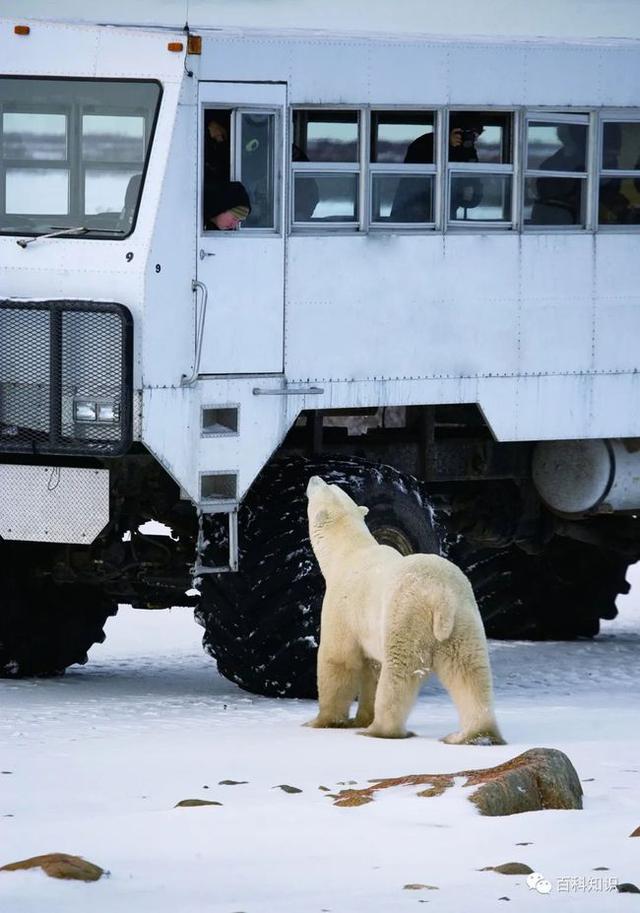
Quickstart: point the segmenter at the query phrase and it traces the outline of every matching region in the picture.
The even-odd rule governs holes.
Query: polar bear
[[[491,673],[484,629],[471,586],[462,571],[449,561],[434,554],[400,555],[394,548],[378,544],[363,521],[369,509],[357,505],[341,488],[313,475],[307,488],[310,541],[327,585],[322,607],[318,670],[319,714],[306,725],[317,727],[364,727],[364,735],[386,738],[407,738],[406,722],[421,685],[432,671],[436,673],[455,703],[460,719],[460,729],[442,739],[449,744],[504,744],[494,715]],[[350,706],[358,698],[356,718],[349,719]]]

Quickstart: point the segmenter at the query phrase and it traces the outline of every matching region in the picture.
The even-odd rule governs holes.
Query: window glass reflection
[[[585,221],[587,180],[578,178],[562,178],[558,177],[538,178],[528,177],[525,182],[524,211],[525,224],[538,225],[572,225],[583,226]]]
[[[69,210],[69,172],[64,169],[8,168],[6,172],[5,185],[5,210],[7,214],[41,215],[66,215]]]
[[[114,162],[142,162],[144,157],[144,121],[143,117],[127,116],[99,115],[83,115],[82,122],[82,156],[87,161]]]
[[[552,171],[581,172],[586,170],[587,124],[560,123],[556,124],[532,121],[528,124],[527,137],[527,168],[531,170],[538,169]]]
[[[512,175],[508,174],[475,174],[453,172],[451,176],[450,220],[454,222],[511,222]]]
[[[640,224],[640,122],[605,122],[603,126],[602,157],[602,168],[611,171],[637,172],[637,174],[601,177],[599,185],[598,222],[602,225],[631,225]]]
[[[251,201],[251,212],[242,226],[257,228],[274,228],[275,202],[274,198],[275,166],[274,168],[276,119],[274,114],[245,113],[241,115],[241,148],[240,179],[244,185]]]
[[[607,122],[603,125],[602,168],[610,170],[640,170],[640,122],[619,123]]]
[[[63,114],[4,112],[2,120],[2,153],[5,158],[38,161],[66,160],[67,154],[67,117]]]
[[[85,172],[85,211],[86,215],[113,214],[119,216],[125,205],[125,199],[129,183],[137,172],[129,171],[116,171],[91,168]],[[110,223],[114,220],[105,220]]]
[[[433,208],[433,176],[420,174],[403,176],[398,174],[374,173],[372,177],[372,210],[371,217],[373,222],[416,223],[430,223],[434,221]]]
[[[408,163],[422,161],[430,164],[434,163],[434,116],[432,112],[373,112],[371,116],[371,161],[380,164],[397,163]],[[423,144],[426,148],[420,153],[420,148]]]
[[[296,173],[294,177],[294,221],[299,222],[356,222],[358,217],[358,174],[323,173],[319,172],[307,173]]]
[[[635,178],[629,177],[621,179],[617,178],[601,178],[599,188],[599,206],[598,211],[600,224],[621,225],[640,224],[640,175]]]
[[[358,132],[359,134],[358,113],[354,111],[308,111],[296,110],[293,115],[294,141],[301,154],[301,161],[320,162],[357,162],[359,155]]]

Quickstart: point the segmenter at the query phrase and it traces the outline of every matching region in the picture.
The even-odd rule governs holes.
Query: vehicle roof
[[[0,0],[0,16],[42,19],[58,21],[182,29],[187,21],[191,30],[214,29],[266,30],[300,36],[300,31],[325,36],[348,35],[353,37],[416,38],[424,36],[500,38],[511,37],[575,40],[610,38],[640,38],[640,3],[635,0],[553,0],[500,0],[431,0],[427,3],[410,0],[322,0],[234,0],[113,0],[107,5],[101,0],[22,0],[19,5],[13,0]]]

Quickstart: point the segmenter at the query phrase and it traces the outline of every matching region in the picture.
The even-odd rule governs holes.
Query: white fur
[[[309,725],[317,727],[366,726],[365,735],[392,738],[407,737],[406,722],[422,682],[432,671],[436,673],[454,701],[460,717],[460,730],[445,737],[445,743],[503,743],[494,714],[491,675],[484,629],[470,583],[459,568],[440,556],[423,553],[404,557],[392,548],[376,542],[363,520],[368,510],[355,504],[344,491],[314,475],[307,488],[310,539],[326,583],[321,620],[321,637],[318,658],[319,714]],[[349,719],[350,706],[358,698],[356,719]]]

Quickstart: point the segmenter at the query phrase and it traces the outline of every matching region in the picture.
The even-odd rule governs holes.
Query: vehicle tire
[[[105,638],[103,627],[107,618],[117,613],[117,603],[106,596],[98,588],[85,585],[56,584],[48,574],[40,577],[33,573],[26,556],[21,555],[25,548],[12,548],[12,543],[0,542],[0,552],[4,567],[10,569],[3,575],[0,599],[0,678],[19,678],[31,676],[49,676],[61,674],[71,665],[87,663],[87,651],[95,643],[102,643]]]
[[[625,577],[630,561],[620,554],[566,538],[554,537],[541,554],[530,555],[515,546],[499,549],[482,549],[460,539],[448,549],[448,557],[460,566],[470,577],[488,636],[501,639],[564,640],[595,636],[599,630],[600,618],[613,619],[617,614],[616,597],[629,591],[630,586]]]
[[[239,511],[239,572],[203,575],[200,582],[201,600],[195,616],[204,629],[203,644],[206,651],[216,658],[220,673],[246,690],[260,695],[311,698],[316,696],[316,659],[324,582],[309,543],[305,491],[310,476],[319,475],[332,484],[339,484],[359,503],[370,508],[366,521],[374,535],[404,552],[440,550],[430,513],[417,480],[388,467],[348,458],[306,460],[298,456],[273,462],[264,469],[248,493]],[[226,540],[225,524],[211,518],[204,533],[213,550]]]

